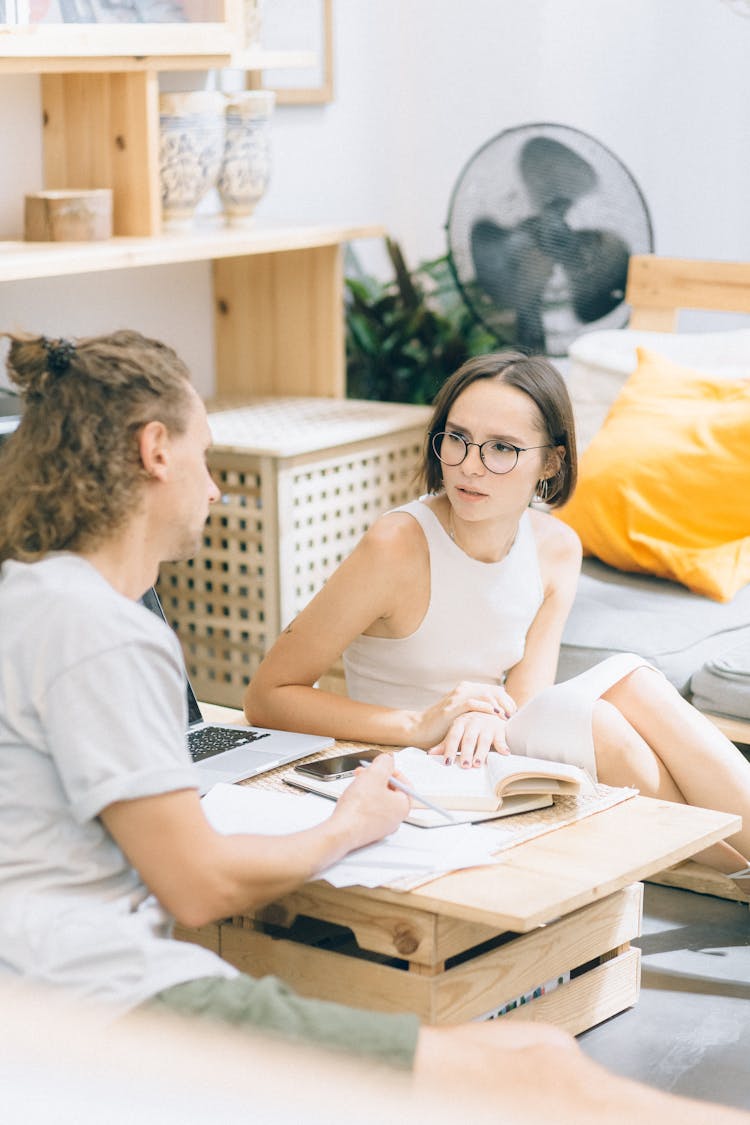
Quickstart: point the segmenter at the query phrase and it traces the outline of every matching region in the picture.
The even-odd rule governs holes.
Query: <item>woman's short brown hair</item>
[[[481,379],[496,379],[527,394],[538,408],[546,436],[552,445],[564,448],[565,452],[557,473],[549,479],[546,495],[547,503],[552,507],[563,505],[573,492],[577,477],[577,455],[574,420],[571,402],[562,375],[545,357],[529,356],[519,352],[508,351],[471,358],[446,380],[436,396],[423,450],[420,476],[423,486],[432,494],[442,489],[442,467],[432,447],[432,434],[444,431],[450,410],[461,393],[473,383]]]

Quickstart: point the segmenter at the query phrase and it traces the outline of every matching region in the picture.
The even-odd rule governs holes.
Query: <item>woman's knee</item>
[[[603,696],[603,700],[614,704],[618,709],[635,705],[639,707],[654,705],[662,706],[681,698],[678,692],[660,671],[650,665],[641,665],[630,672],[612,686]]]
[[[612,767],[622,768],[635,763],[635,757],[640,748],[640,738],[627,720],[614,704],[604,699],[599,699],[594,705],[592,713],[592,732],[598,773],[600,777],[607,774]]]

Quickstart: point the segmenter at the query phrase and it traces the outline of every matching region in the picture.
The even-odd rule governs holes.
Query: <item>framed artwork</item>
[[[5,35],[0,45],[0,56],[11,57],[82,58],[148,56],[229,56],[236,49],[242,0],[1,0],[5,13],[5,26],[23,28],[23,35]]]
[[[317,62],[310,68],[265,69],[262,73],[262,87],[275,91],[277,105],[322,104],[332,102],[334,95],[333,59],[333,0],[267,0],[262,5],[262,44],[265,51],[296,51],[313,52]]]
[[[74,24],[161,24],[212,21],[219,21],[224,18],[223,3],[211,3],[198,5],[198,15],[191,10],[196,6],[182,0],[0,0],[6,11],[15,11],[15,22],[32,25],[53,23]]]
[[[187,17],[179,0],[29,0],[19,3],[19,22],[34,24],[58,23],[75,24],[150,23],[162,23],[185,22]]]

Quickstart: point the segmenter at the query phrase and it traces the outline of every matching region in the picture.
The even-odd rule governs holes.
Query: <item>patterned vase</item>
[[[257,48],[261,47],[261,37],[263,13],[263,0],[243,0],[243,45],[246,49]]]
[[[195,92],[160,94],[160,138],[159,161],[163,227],[167,230],[183,230],[190,227],[196,206],[208,191],[215,186],[223,155],[225,131],[225,95],[219,92],[197,91]]]
[[[258,90],[229,95],[226,107],[226,135],[223,159],[217,185],[227,224],[240,225],[251,222],[256,205],[265,193],[269,181],[271,164],[270,139],[270,122],[276,95],[270,91]]]

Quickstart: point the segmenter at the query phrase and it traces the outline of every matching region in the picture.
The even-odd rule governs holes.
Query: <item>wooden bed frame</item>
[[[666,258],[653,255],[632,256],[629,263],[625,302],[631,306],[629,328],[671,332],[676,330],[680,311],[684,309],[696,309],[727,312],[750,313],[750,262],[729,262]]]

